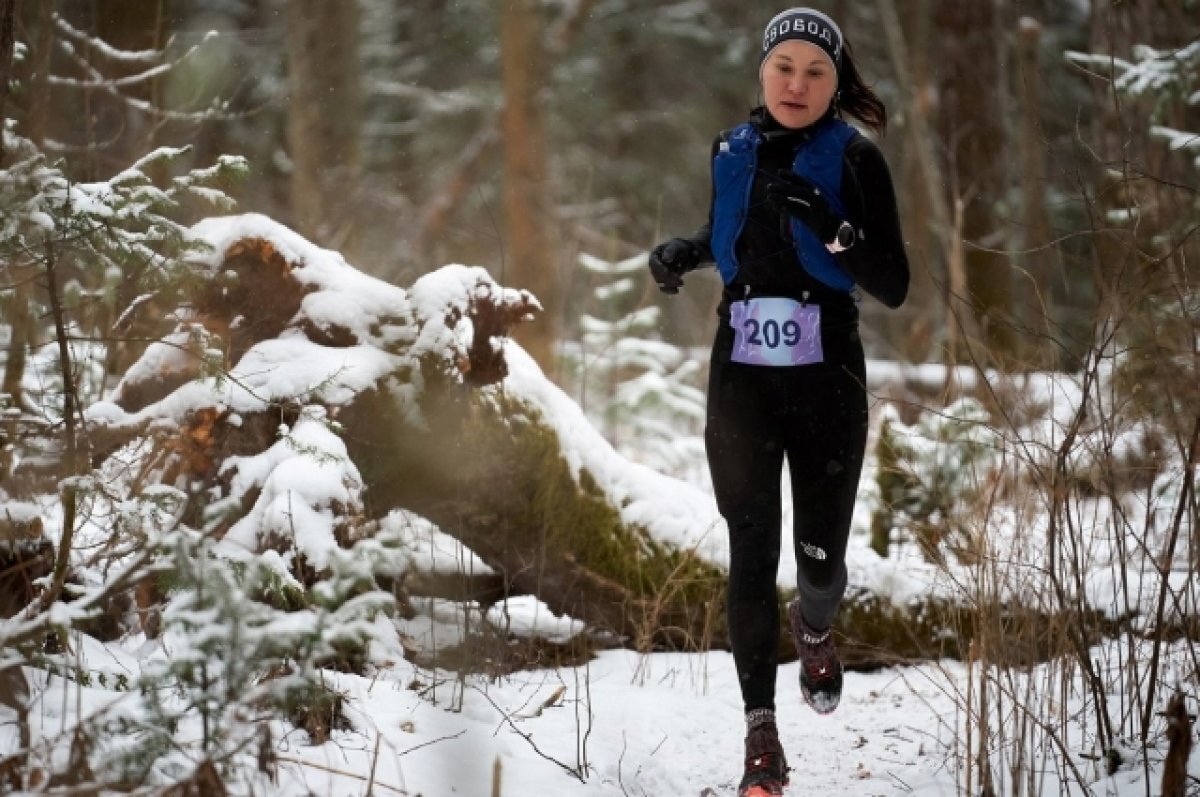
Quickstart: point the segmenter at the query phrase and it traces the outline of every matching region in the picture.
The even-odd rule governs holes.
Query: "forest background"
[[[0,301],[4,415],[0,476],[5,508],[5,674],[29,665],[63,669],[61,597],[89,588],[105,599],[163,570],[131,568],[81,583],[71,542],[76,499],[90,492],[105,419],[83,413],[144,359],[180,306],[203,294],[194,274],[167,265],[187,261],[190,223],[235,208],[268,216],[393,286],[414,284],[449,262],[483,266],[499,284],[530,291],[543,308],[514,337],[617,445],[662,471],[691,478],[703,455],[695,446],[704,364],[719,284],[697,275],[680,297],[663,298],[641,272],[647,248],[704,222],[709,198],[707,153],[714,133],[737,123],[755,102],[760,27],[779,7],[727,0],[645,3],[611,0],[412,2],[291,0],[0,0],[0,107],[5,220]],[[880,461],[872,546],[881,554],[909,542],[931,562],[972,561],[996,509],[1031,484],[1049,507],[1050,571],[1075,581],[1054,596],[1063,648],[1095,688],[1098,746],[1116,762],[1123,732],[1147,741],[1161,730],[1157,657],[1161,646],[1183,638],[1195,672],[1195,584],[1200,562],[1194,482],[1200,429],[1196,284],[1200,225],[1200,6],[1193,0],[1118,2],[982,0],[833,0],[813,4],[841,22],[865,75],[890,108],[889,132],[879,141],[892,167],[914,275],[909,301],[896,313],[864,301],[862,329],[869,358],[902,375],[873,394],[891,409],[876,415],[872,456]],[[1130,544],[1152,579],[1124,608],[1095,617],[1078,565],[1095,529],[1071,524],[1084,514]],[[1131,647],[1128,662],[1151,685],[1144,706],[1112,725],[1089,665],[1089,643],[1123,633],[1154,644],[1152,663]],[[1078,389],[1077,413],[1059,416],[1022,377],[1067,374]],[[193,328],[176,343],[194,353],[207,377],[230,370],[205,330]],[[162,596],[137,592],[139,614],[109,610],[108,638],[128,632]],[[304,662],[354,668],[354,655],[313,644]],[[25,512],[33,495],[61,496],[62,516],[52,522]],[[949,463],[888,433],[913,429],[954,455]],[[972,430],[983,426],[1005,442],[1001,466],[983,455]],[[950,471],[988,459],[987,476],[966,486]],[[11,682],[0,700],[20,715],[29,702]],[[995,616],[994,657],[1012,630],[1008,614]],[[313,594],[334,575],[295,574]],[[990,604],[981,581],[971,586],[972,609]],[[1044,439],[1028,430],[1050,414],[1055,431]],[[188,560],[181,537],[157,552]],[[637,644],[672,644],[660,627]],[[2,763],[27,762],[29,741]]]
[[[575,265],[578,251],[618,260],[699,226],[708,216],[708,144],[756,103],[756,50],[767,5],[717,0],[644,5],[620,2],[304,2],[122,0],[118,2],[24,2],[17,21],[26,47],[11,68],[23,88],[8,100],[7,113],[47,152],[69,156],[74,180],[98,179],[163,144],[191,143],[190,162],[210,163],[223,153],[245,156],[250,173],[236,196],[241,206],[270,216],[399,285],[440,263],[482,264],[504,283],[532,290],[548,310],[521,340],[546,367],[555,343],[575,337],[590,287]],[[820,3],[843,24],[870,81],[888,104],[893,124],[881,143],[892,165],[915,276],[911,299],[899,314],[864,305],[870,353],[913,363],[966,358],[949,337],[981,333],[998,362],[1074,366],[1087,342],[1093,308],[1121,292],[1117,276],[1130,251],[1129,231],[1106,224],[1106,211],[1129,208],[1131,190],[1146,191],[1135,232],[1149,237],[1189,218],[1188,186],[1195,170],[1151,125],[1185,130],[1195,104],[1158,95],[1116,96],[1121,62],[1078,64],[1063,53],[1097,53],[1128,61],[1134,44],[1179,48],[1195,37],[1195,7],[1186,0],[1142,2],[961,2],[914,1]],[[664,304],[670,340],[703,344],[715,285]],[[162,71],[90,51],[84,37],[72,41],[62,23],[129,52],[163,49],[168,62],[187,51],[187,58]],[[1115,247],[1118,257],[1095,257],[1101,247]],[[1100,225],[1104,234],[1078,234]]]
[[[20,86],[5,108],[18,130],[52,155],[68,156],[73,180],[98,180],[164,144],[191,144],[188,162],[207,165],[223,153],[244,156],[250,171],[236,193],[240,206],[275,218],[387,280],[404,285],[437,264],[459,262],[483,265],[503,283],[530,289],[548,310],[521,340],[544,366],[560,340],[576,339],[591,286],[576,264],[580,251],[617,261],[698,226],[708,214],[707,151],[715,132],[737,123],[756,102],[756,51],[767,4],[731,2],[361,2],[357,3],[130,0],[111,2],[20,3],[21,50],[11,69]],[[1151,126],[1185,130],[1196,105],[1146,91],[1118,96],[1121,61],[1078,63],[1063,55],[1070,51],[1129,60],[1135,43],[1168,49],[1185,46],[1196,35],[1196,8],[1186,0],[1120,3],[908,1],[818,4],[842,22],[866,75],[891,109],[891,131],[880,142],[892,165],[915,276],[911,299],[898,314],[864,304],[869,353],[912,363],[967,359],[953,335],[981,335],[987,357],[1010,367],[1078,364],[1096,306],[1120,296],[1122,267],[1136,250],[1131,233],[1149,238],[1190,218],[1189,183],[1194,167]],[[716,285],[665,304],[665,335],[676,342],[705,344]],[[147,69],[144,62],[105,58],[82,33],[132,53],[161,49],[170,68]],[[1128,207],[1145,191],[1136,226],[1118,227],[1105,214]]]

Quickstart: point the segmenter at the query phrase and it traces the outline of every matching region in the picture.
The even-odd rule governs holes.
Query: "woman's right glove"
[[[674,238],[654,248],[649,255],[649,268],[659,289],[665,294],[676,294],[683,284],[682,275],[697,268],[703,260],[704,253],[696,243],[684,238]]]
[[[798,219],[816,234],[822,243],[828,244],[836,240],[839,228],[843,221],[833,210],[818,188],[805,178],[792,172],[785,171],[778,174],[776,180],[768,185],[766,189],[768,200],[778,211]]]

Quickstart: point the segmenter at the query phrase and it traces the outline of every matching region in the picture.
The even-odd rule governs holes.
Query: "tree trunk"
[[[1193,744],[1193,729],[1194,719],[1188,709],[1187,699],[1184,692],[1179,691],[1169,700],[1165,713],[1167,728],[1168,751],[1164,762],[1160,793],[1162,797],[1187,797],[1188,789],[1188,763]]]
[[[0,122],[6,120],[6,105],[10,90],[10,82],[12,74],[12,60],[15,44],[15,20],[17,0],[0,0]],[[0,167],[4,167],[5,161],[4,139],[0,135]]]
[[[528,292],[500,291],[480,268],[475,282],[455,294],[439,282],[437,303],[414,302],[410,312],[397,305],[385,339],[416,343],[427,324],[444,325],[467,309],[471,341],[461,353],[430,347],[413,365],[397,365],[398,372],[328,410],[337,417],[349,453],[368,487],[368,514],[378,518],[399,507],[417,511],[460,539],[503,576],[512,591],[537,595],[553,609],[615,634],[638,647],[702,648],[725,636],[718,624],[725,580],[720,569],[702,562],[695,554],[655,541],[644,527],[623,521],[618,503],[585,471],[573,473],[557,436],[528,401],[502,391],[478,389],[499,382],[508,371],[503,348],[497,344],[536,309]],[[225,340],[230,362],[236,364],[254,345],[286,334],[335,348],[365,345],[351,330],[316,325],[299,308],[314,287],[297,276],[302,264],[289,262],[271,242],[252,238],[228,247],[217,278],[193,299],[197,322]],[[275,442],[274,430],[296,412],[297,402],[285,401],[260,413],[232,413],[224,406],[193,411],[183,423],[163,471],[162,481],[205,485],[216,494],[229,492],[221,466],[228,457],[261,452]],[[197,365],[171,373],[139,367],[112,392],[111,401],[131,413],[170,398],[199,374]],[[101,458],[146,430],[143,422],[93,425],[92,441]],[[247,506],[207,530],[219,537]],[[186,521],[201,528],[203,519],[190,517]]]
[[[35,32],[36,39],[33,48],[33,72],[30,89],[30,106],[27,111],[27,126],[24,134],[41,150],[47,133],[47,127],[53,99],[49,90],[49,76],[52,57],[54,38],[52,18],[57,4],[57,0],[43,0],[38,7]]]
[[[130,52],[163,51],[169,36],[166,30],[169,0],[123,0],[109,5],[96,21],[98,36],[112,46]],[[120,148],[106,154],[106,158],[123,152],[122,158],[132,161],[170,141],[172,132],[164,120],[117,102],[115,113],[120,113],[124,120]],[[142,269],[122,269],[114,301],[96,303],[92,328],[101,336],[109,335],[116,317],[115,307],[128,307],[145,288]],[[140,343],[131,344],[128,340],[115,339],[107,348],[105,367],[107,374],[120,376],[142,348]],[[123,93],[159,109],[163,108],[163,79],[154,78],[123,89]],[[114,76],[144,71],[146,64],[104,63],[106,74],[111,69]],[[152,166],[146,173],[157,184],[167,184],[170,179],[170,168],[165,163]],[[196,131],[188,128],[183,135],[191,139]],[[112,98],[104,97],[98,101],[111,104]]]
[[[23,402],[23,388],[22,383],[35,321],[30,310],[32,287],[31,277],[18,277],[15,285],[5,298],[5,317],[10,328],[10,337],[0,392],[8,395],[9,406],[20,408]],[[17,273],[13,269],[5,268],[2,273],[8,278]]]
[[[893,35],[897,40],[889,48],[893,63],[908,58],[907,96],[901,111],[906,122],[903,127],[902,156],[896,166],[897,193],[902,199],[900,209],[910,263],[911,283],[906,304],[897,311],[887,313],[884,322],[890,332],[888,339],[896,346],[895,357],[901,361],[924,362],[938,358],[933,349],[946,343],[945,296],[941,287],[946,281],[943,239],[947,232],[937,226],[939,214],[945,215],[945,207],[936,207],[928,171],[934,164],[934,156],[930,150],[926,122],[932,111],[932,91],[929,70],[929,43],[931,39],[929,0],[915,0],[915,9],[898,22],[905,27]]]
[[[457,538],[503,577],[510,593],[537,595],[554,613],[581,619],[594,629],[612,632],[635,648],[703,649],[726,638],[723,619],[724,574],[689,553],[653,541],[647,529],[624,522],[614,502],[584,470],[577,478],[570,470],[558,437],[517,398],[496,402],[478,397],[446,397],[428,402],[428,429],[413,429],[392,397],[377,393],[365,397],[342,414],[349,451],[371,489],[370,514],[402,506],[423,515]]]
[[[1017,24],[1017,84],[1020,94],[1018,141],[1021,186],[1022,232],[1020,238],[1016,297],[1018,307],[1023,309],[1020,319],[1039,343],[1031,349],[1035,368],[1059,368],[1053,319],[1064,292],[1065,275],[1052,244],[1045,193],[1049,180],[1046,168],[1046,145],[1040,122],[1042,118],[1041,83],[1043,79],[1039,64],[1039,52],[1043,31],[1040,23],[1031,17],[1022,17]]]
[[[13,286],[12,293],[5,298],[7,320],[10,328],[10,337],[0,393],[8,393],[11,406],[20,408],[24,400],[22,382],[30,346],[36,335],[36,320],[30,306],[34,291],[32,269],[26,274],[18,272],[6,263],[4,273]],[[29,93],[31,104],[27,111],[27,135],[39,150],[43,142],[50,101],[47,90],[50,58],[53,42],[51,19],[55,4],[54,0],[43,0],[37,11],[36,43],[33,53],[34,72]],[[0,0],[8,6],[7,13],[16,13],[16,0]],[[0,92],[6,94],[10,73],[6,73]],[[11,54],[2,61],[6,68],[11,66]],[[6,117],[0,112],[0,121]],[[0,164],[4,158],[0,152]]]
[[[95,34],[107,44],[124,51],[135,52],[162,49],[164,42],[165,5],[169,0],[123,0],[117,3],[106,3],[103,11],[95,16]],[[162,120],[107,97],[98,98],[112,117],[120,119],[119,143],[116,147],[101,145],[105,160],[116,159],[130,162],[159,146]],[[161,108],[159,79],[151,79],[123,88],[122,93],[132,98],[146,102],[156,108]],[[125,64],[90,56],[108,77],[112,78],[143,71],[146,64]],[[165,175],[162,169],[150,175],[159,180]]]
[[[294,225],[301,234],[324,246],[341,249],[353,260],[355,253],[355,194],[360,171],[360,75],[357,45],[359,12],[357,0],[291,0],[286,4],[288,74],[290,89],[288,112],[288,141],[292,163],[291,197]]]
[[[542,74],[545,60],[540,35],[543,28],[533,0],[507,0],[502,5],[500,23],[504,103],[501,126],[503,135],[505,175],[504,188],[504,210],[505,226],[502,281],[532,291],[545,310],[538,322],[518,332],[517,339],[548,375],[555,372],[556,350],[561,322],[560,277],[552,246],[549,186],[547,176],[545,135],[539,106]]]
[[[966,304],[968,289],[965,272],[961,265],[961,228],[946,196],[947,179],[934,150],[934,136],[928,121],[929,105],[914,78],[910,68],[911,63],[903,28],[893,0],[877,0],[881,23],[897,82],[904,92],[904,109],[924,193],[930,204],[929,222],[943,258],[945,272],[935,272],[932,281],[941,283],[944,293],[944,311],[948,319],[945,348],[947,362],[954,363],[958,360],[963,340],[979,339],[978,325],[974,315]]]
[[[497,124],[492,120],[479,129],[461,150],[451,167],[449,175],[426,202],[423,208],[413,247],[418,257],[431,259],[435,252],[434,244],[443,234],[453,216],[453,212],[476,185],[475,176],[480,167],[494,154],[499,137]]]
[[[940,0],[936,18],[946,45],[939,93],[943,98],[940,121],[941,139],[949,143],[956,200],[962,202],[962,236],[965,245],[963,256],[969,301],[980,327],[986,349],[974,348],[969,356],[973,362],[1010,367],[1016,363],[1017,343],[1012,314],[1012,269],[1003,251],[1006,239],[998,224],[998,206],[1006,190],[1004,171],[1006,142],[1000,111],[1001,103],[998,47],[1002,46],[995,5],[989,0],[964,3],[957,0]]]

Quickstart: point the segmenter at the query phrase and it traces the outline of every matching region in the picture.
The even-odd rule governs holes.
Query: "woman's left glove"
[[[704,258],[704,253],[695,242],[682,238],[674,238],[654,248],[650,253],[648,265],[656,284],[663,293],[676,294],[683,284],[682,275],[697,268]]]
[[[816,234],[821,242],[828,245],[837,242],[839,231],[845,221],[834,212],[817,187],[803,177],[792,172],[781,172],[766,188],[768,200],[779,212],[795,218],[803,223]]]

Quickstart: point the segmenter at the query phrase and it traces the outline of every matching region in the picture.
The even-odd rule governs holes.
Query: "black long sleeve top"
[[[761,107],[750,115],[750,121],[762,132],[757,168],[751,192],[746,222],[735,246],[740,268],[732,284],[727,285],[717,313],[726,319],[730,302],[745,297],[748,288],[753,295],[785,296],[819,303],[822,308],[823,326],[830,329],[857,322],[856,296],[828,287],[808,274],[799,261],[786,219],[767,201],[766,188],[779,172],[791,169],[797,148],[810,134],[810,128],[795,130],[782,127]],[[870,139],[859,134],[845,148],[840,193],[849,221],[860,234],[853,247],[834,256],[862,289],[889,307],[898,307],[906,297],[909,281],[909,269],[890,172],[881,151]],[[711,256],[712,203],[708,222],[691,237]],[[722,138],[718,136],[711,151],[714,158]]]

